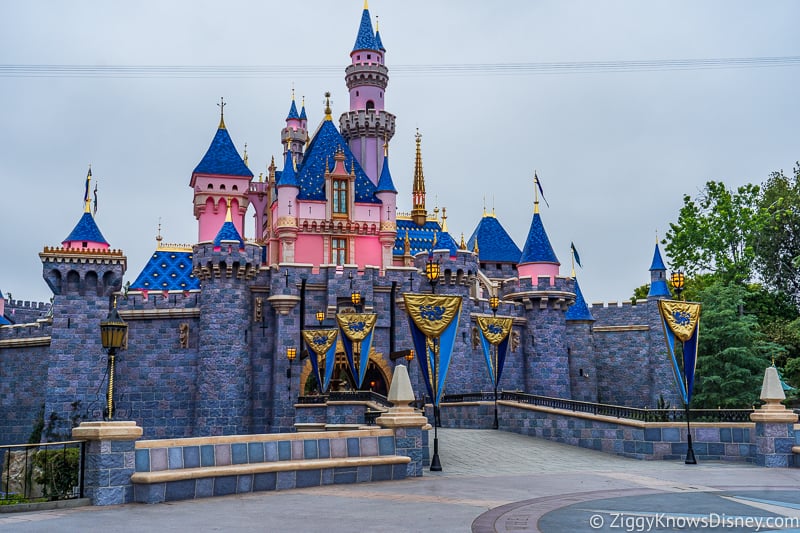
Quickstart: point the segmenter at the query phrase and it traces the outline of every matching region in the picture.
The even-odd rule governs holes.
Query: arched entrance
[[[387,397],[391,381],[392,371],[382,355],[371,348],[368,366],[363,385],[359,390],[370,390]],[[345,353],[340,341],[338,341],[334,370],[330,388],[331,391],[349,391],[356,390],[355,383],[349,369]],[[300,381],[302,385],[303,395],[310,395],[319,394],[317,382],[311,371],[311,361],[306,359],[301,372]],[[320,361],[320,372],[324,377],[326,360]]]

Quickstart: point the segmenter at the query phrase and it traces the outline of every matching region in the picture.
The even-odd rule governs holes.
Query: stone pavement
[[[500,431],[440,429],[439,436],[443,473],[426,472],[423,478],[368,484],[342,485],[264,493],[255,493],[167,504],[96,507],[0,515],[0,532],[117,532],[140,531],[179,532],[231,531],[296,532],[473,532],[692,531],[800,531],[800,477],[800,469],[766,469],[738,463],[703,462],[695,466],[679,462],[643,462]]]

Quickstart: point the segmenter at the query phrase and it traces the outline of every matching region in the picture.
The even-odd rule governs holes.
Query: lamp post
[[[493,429],[499,429],[498,408],[497,402],[498,398],[497,390],[498,388],[498,380],[497,376],[498,368],[498,345],[492,344],[493,365],[494,371],[493,375],[494,395],[494,416]],[[489,305],[492,311],[494,317],[496,317],[497,310],[499,306],[499,296],[494,295],[489,298]]]
[[[351,303],[353,304],[357,311],[358,311],[362,301],[362,298],[360,292],[356,291],[352,291],[351,296]]]
[[[438,392],[438,382],[439,348],[437,338],[432,338],[432,346],[434,358],[433,363],[432,374],[434,418],[434,451],[430,468],[431,471],[442,471],[442,468],[438,452],[438,429],[441,425],[440,418],[440,412],[437,400]],[[431,286],[432,294],[435,294],[435,287],[439,279],[441,264],[430,255],[425,267],[425,274]]]
[[[292,365],[297,355],[297,349],[294,347],[289,347],[286,351],[286,355],[289,362],[289,367],[287,368],[286,375],[288,381],[287,386],[287,390],[291,390],[292,369]]]
[[[685,464],[697,464],[696,458],[693,449],[692,438],[690,430],[690,406],[688,400],[685,404],[685,413],[687,425],[687,454],[685,460]],[[685,274],[681,271],[676,271],[671,274],[670,279],[672,285],[675,291],[677,297],[683,301],[684,299],[681,295],[685,287]],[[684,371],[684,387],[688,395],[688,384],[685,380],[686,373]]]
[[[323,311],[320,311],[316,312],[316,318],[319,323],[320,329],[323,325],[323,322],[325,318],[325,312]]]
[[[102,347],[108,351],[108,381],[106,405],[103,416],[104,420],[109,421],[113,420],[114,408],[114,388],[115,358],[117,350],[123,347],[128,328],[128,326],[121,318],[118,313],[116,299],[115,297],[112,308],[105,320],[100,322]]]

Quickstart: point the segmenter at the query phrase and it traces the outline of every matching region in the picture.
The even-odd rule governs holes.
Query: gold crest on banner
[[[693,335],[700,317],[701,304],[699,303],[669,300],[659,300],[659,307],[661,314],[669,328],[681,342],[687,342]]]
[[[302,333],[304,339],[308,345],[318,356],[324,356],[327,352],[336,341],[338,336],[338,329],[323,329],[321,330],[303,330]]]
[[[347,338],[354,342],[361,342],[372,332],[377,320],[377,315],[373,313],[340,313],[335,316],[341,329]]]
[[[428,337],[439,337],[459,313],[461,308],[462,300],[460,296],[425,294],[405,293],[404,297],[407,313],[422,333]]]
[[[478,316],[477,323],[487,341],[493,345],[499,345],[510,333],[513,323],[513,319],[509,317],[486,317]]]

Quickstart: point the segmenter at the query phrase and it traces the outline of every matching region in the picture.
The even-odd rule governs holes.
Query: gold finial
[[[409,233],[407,229],[405,233],[404,244],[404,255],[410,255],[410,242]]]
[[[330,105],[330,98],[331,94],[328,90],[325,93],[325,98],[326,100],[324,113],[325,111],[325,116],[324,120],[327,121],[332,121],[332,111]]]
[[[414,223],[419,226],[423,226],[426,222],[427,218],[427,212],[425,204],[425,182],[422,162],[421,149],[421,135],[417,127],[415,136],[416,146],[416,151],[414,173],[412,193],[412,205],[411,218]]]
[[[484,194],[483,199],[483,215],[482,215],[484,218],[487,217],[486,204],[486,198]]]
[[[477,255],[479,254],[478,237],[476,233],[474,244],[473,247],[473,252]]]
[[[369,9],[368,6],[368,0],[364,0],[364,10],[368,10]]]
[[[115,295],[113,299],[113,308],[116,309],[117,307],[117,296]]]
[[[228,198],[227,201],[227,208],[225,222],[232,222],[232,219],[230,198]]]
[[[158,221],[157,230],[157,234],[156,238],[158,245],[157,243],[157,248],[160,247],[161,241],[162,243],[161,226],[161,217],[159,217]]]
[[[305,99],[304,94],[301,98],[301,108],[304,108],[305,106]]]
[[[536,169],[534,172],[534,191],[535,195],[534,208],[534,214],[539,213],[539,207],[538,186],[539,188],[538,181],[538,177]]]
[[[259,182],[262,183],[263,183],[263,172],[260,172],[259,175]]]
[[[247,144],[246,142],[244,145],[243,161],[246,167],[249,167],[248,163]]]
[[[492,201],[492,211],[491,216],[494,217],[495,217],[495,197],[493,194]]]
[[[376,15],[376,32],[380,31],[379,30],[379,17],[380,16]]]
[[[461,234],[461,238],[459,248],[461,250],[467,250],[467,247],[463,231]]]
[[[292,82],[291,97],[291,98],[294,103],[295,99],[295,93],[294,82]]]
[[[91,213],[91,201],[89,193],[90,189],[90,183],[92,175],[91,168],[91,163],[89,166],[86,181],[84,203],[84,213]]]
[[[384,157],[388,157],[388,146],[389,148],[387,136],[386,132],[384,132],[384,142],[383,146],[384,150]]]
[[[442,222],[441,227],[443,232],[448,232],[447,223],[446,207],[442,207]]]
[[[224,108],[226,104],[223,97],[220,98],[220,103],[217,104],[220,109],[220,120],[219,129],[226,129],[224,121]]]
[[[432,251],[435,247],[437,243],[437,233],[438,233],[435,229],[434,231],[433,238],[431,247]]]

